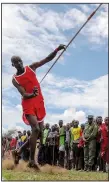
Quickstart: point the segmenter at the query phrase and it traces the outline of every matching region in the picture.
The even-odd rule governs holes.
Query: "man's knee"
[[[40,129],[38,125],[32,127],[32,132],[37,133],[41,132],[40,131]]]

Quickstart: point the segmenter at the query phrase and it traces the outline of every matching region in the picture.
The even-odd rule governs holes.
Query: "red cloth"
[[[13,149],[11,148],[16,147],[17,141],[15,138],[12,138],[11,142],[10,140],[10,148]]]
[[[36,77],[36,75],[34,71],[28,66],[25,67],[25,72],[22,74],[18,76],[14,75],[14,77],[17,83],[23,87],[26,91],[28,93],[32,93],[35,86],[36,88],[37,86],[39,95],[33,98],[29,99],[22,99],[23,116],[22,117],[24,122],[29,125],[29,123],[25,117],[26,114],[33,115],[35,115],[40,123],[40,121],[42,121],[46,114],[45,108],[44,105],[44,101],[41,91],[40,85]]]
[[[109,145],[108,141],[109,143],[108,138],[108,129],[106,125],[105,126],[105,122],[102,126],[101,131],[101,156],[103,159],[104,160],[109,163],[109,155],[108,157],[109,153]]]
[[[103,125],[102,123],[98,128],[98,133],[96,139],[97,142],[100,143],[101,137],[101,136],[102,125]]]
[[[81,137],[79,141],[78,147],[84,147],[85,142],[84,141],[82,135],[83,135],[83,131],[81,129],[81,134],[80,135]]]

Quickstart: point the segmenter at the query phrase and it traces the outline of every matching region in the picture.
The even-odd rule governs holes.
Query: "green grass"
[[[68,173],[62,174],[53,174],[38,172],[39,173],[31,172],[33,173],[23,172],[15,172],[14,170],[10,171],[12,170],[3,170],[2,173],[3,178],[5,178],[5,180],[21,180],[19,181],[24,180],[108,180],[108,173],[92,172],[81,172],[83,171],[78,172],[73,170],[66,172]]]

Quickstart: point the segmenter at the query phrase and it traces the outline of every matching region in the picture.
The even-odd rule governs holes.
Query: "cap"
[[[89,119],[93,119],[95,117],[92,115],[88,115],[87,119],[88,118]]]

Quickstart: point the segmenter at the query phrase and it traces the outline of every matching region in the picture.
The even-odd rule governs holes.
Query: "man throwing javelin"
[[[38,81],[35,73],[36,69],[42,66],[52,60],[56,55],[58,51],[65,49],[65,45],[61,45],[56,49],[49,55],[44,59],[38,62],[35,62],[33,63],[29,66],[24,67],[23,64],[23,62],[21,58],[17,56],[14,56],[11,58],[12,66],[16,68],[17,71],[15,75],[13,76],[12,81],[13,84],[17,89],[20,93],[22,97],[22,103],[23,115],[23,119],[26,124],[31,126],[32,132],[29,142],[30,142],[30,156],[29,167],[33,167],[37,168],[34,157],[35,157],[36,141],[38,137],[40,132],[42,132],[42,129],[44,118],[46,114],[45,108],[44,105],[44,98],[43,98],[39,82]]]

